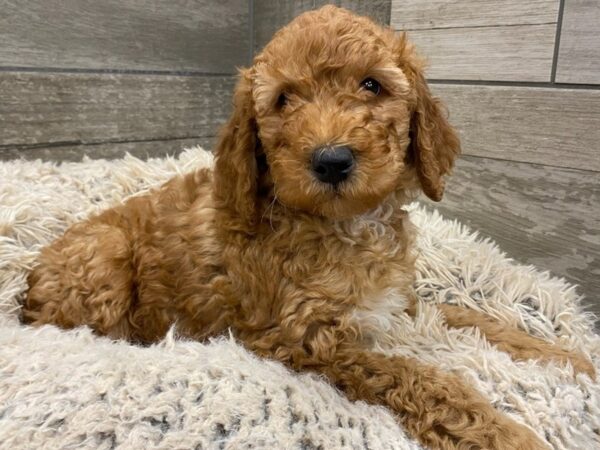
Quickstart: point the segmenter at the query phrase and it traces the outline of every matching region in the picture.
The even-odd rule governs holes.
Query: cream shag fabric
[[[211,164],[210,154],[193,148],[176,159],[159,159],[146,162],[130,157],[115,161],[89,161],[56,165],[39,162],[9,162],[0,164],[0,449],[69,448],[110,449],[343,449],[418,449],[385,409],[350,402],[317,376],[293,374],[278,364],[257,359],[227,336],[205,344],[178,340],[171,334],[160,344],[146,349],[93,336],[88,329],[61,331],[51,326],[33,330],[18,324],[19,302],[26,287],[25,279],[40,248],[78,220],[158,184],[179,173]],[[581,350],[592,358],[600,374],[600,338],[593,333],[591,319],[582,312],[573,286],[506,258],[491,242],[483,241],[464,227],[413,205],[410,214],[420,229],[417,291],[423,301],[416,323],[401,315],[380,317],[378,349],[383,352],[410,355],[457,374],[484,393],[496,407],[533,428],[556,449],[600,449],[600,387],[583,374],[574,379],[570,368],[540,366],[533,362],[515,362],[486,343],[476,330],[447,330],[432,303],[451,302],[486,311],[504,322],[520,325],[534,335],[560,340],[564,345]]]

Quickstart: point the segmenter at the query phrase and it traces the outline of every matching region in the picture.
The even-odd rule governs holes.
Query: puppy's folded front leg
[[[526,427],[515,422],[493,408],[490,403],[464,381],[453,375],[441,372],[434,368],[421,364],[414,359],[401,357],[389,357],[382,354],[346,347],[338,352],[331,364],[324,365],[319,370],[346,393],[350,398],[387,406],[395,412],[407,429],[425,445],[438,449],[467,449],[530,450],[547,448],[537,436]]]

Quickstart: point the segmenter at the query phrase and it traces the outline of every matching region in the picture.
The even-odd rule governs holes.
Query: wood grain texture
[[[296,16],[315,7],[315,0],[282,1],[274,0],[262,0],[254,2],[253,18],[254,28],[254,52],[257,53],[266,45],[277,30],[288,23]]]
[[[570,0],[565,2],[565,9],[563,15],[556,79],[557,82],[566,83],[581,83],[600,84],[600,0]]]
[[[190,139],[181,139],[111,143],[104,143],[87,145],[45,146],[25,149],[13,148],[0,149],[0,161],[17,159],[34,160],[40,159],[44,161],[81,161],[84,156],[94,159],[110,159],[121,158],[127,153],[142,159],[157,157],[165,157],[169,155],[176,155],[186,148],[200,146],[207,150],[212,150],[216,137],[201,137]]]
[[[87,143],[180,139],[215,135],[218,128],[226,119],[230,110],[230,100],[235,80],[233,76],[169,76],[135,75],[22,73],[3,72],[0,76],[0,123],[1,135],[0,148],[10,148],[46,144],[72,145]]]
[[[0,0],[0,62],[1,66],[139,70],[196,71],[216,73],[234,73],[235,66],[246,64],[249,56],[249,9],[247,1],[233,0],[188,0],[168,2],[156,0],[51,0]]]
[[[511,81],[526,81],[549,82],[551,77],[556,25],[550,25],[521,25],[497,27],[455,28],[409,31],[408,36],[416,45],[421,54],[431,63],[426,75],[433,79],[486,80]]]
[[[542,24],[557,23],[559,0],[433,0],[393,0],[391,8],[391,26],[397,30],[491,26]]]
[[[454,176],[450,178],[443,201],[438,204],[429,203],[440,210],[446,217],[455,218],[477,230],[484,236],[491,237],[510,256],[520,262],[534,265],[541,270],[546,269],[557,275],[580,285],[578,292],[586,295],[588,305],[600,314],[600,191],[600,173],[549,167],[466,156],[459,161]]]
[[[386,25],[390,23],[391,0],[337,0],[333,1],[319,0],[262,0],[254,2],[254,48],[255,52],[260,51],[278,29],[290,22],[293,18],[302,13],[314,9],[316,9],[326,4],[334,4],[354,11],[359,14],[369,16],[377,22]]]
[[[391,4],[391,0],[339,0],[335,3],[339,6],[352,10],[358,14],[370,17],[377,23],[388,26],[390,25]],[[328,3],[322,1],[319,3]]]
[[[432,91],[441,98],[449,109],[451,123],[459,129],[465,154],[564,167],[600,171],[600,90],[461,85],[431,84]]]

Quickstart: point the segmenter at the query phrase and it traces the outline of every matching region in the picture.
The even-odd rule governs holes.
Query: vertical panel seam
[[[254,13],[254,0],[248,0],[248,4],[249,26],[249,52],[248,67],[252,64],[254,53],[255,40],[254,33],[255,24]]]
[[[564,11],[565,4],[565,0],[559,0],[559,7],[557,21],[556,33],[555,38],[554,51],[552,65],[550,82],[555,83],[558,64],[562,26]]]
[[[392,0],[389,0],[385,3],[388,5],[387,8],[387,14],[386,19],[387,17],[387,23],[383,24],[391,28],[391,16],[392,4]]]

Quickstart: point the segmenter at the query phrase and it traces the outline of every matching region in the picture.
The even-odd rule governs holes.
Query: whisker
[[[276,199],[276,195],[273,200],[269,205],[263,212],[262,216],[261,217],[261,223],[265,217],[270,208],[271,210],[271,218],[272,216],[272,208]]]
[[[269,220],[272,231],[275,231],[273,225],[272,220],[272,216],[275,202],[277,201],[277,197],[275,194],[273,200],[271,203],[270,207],[271,211],[270,214],[270,218]]]

